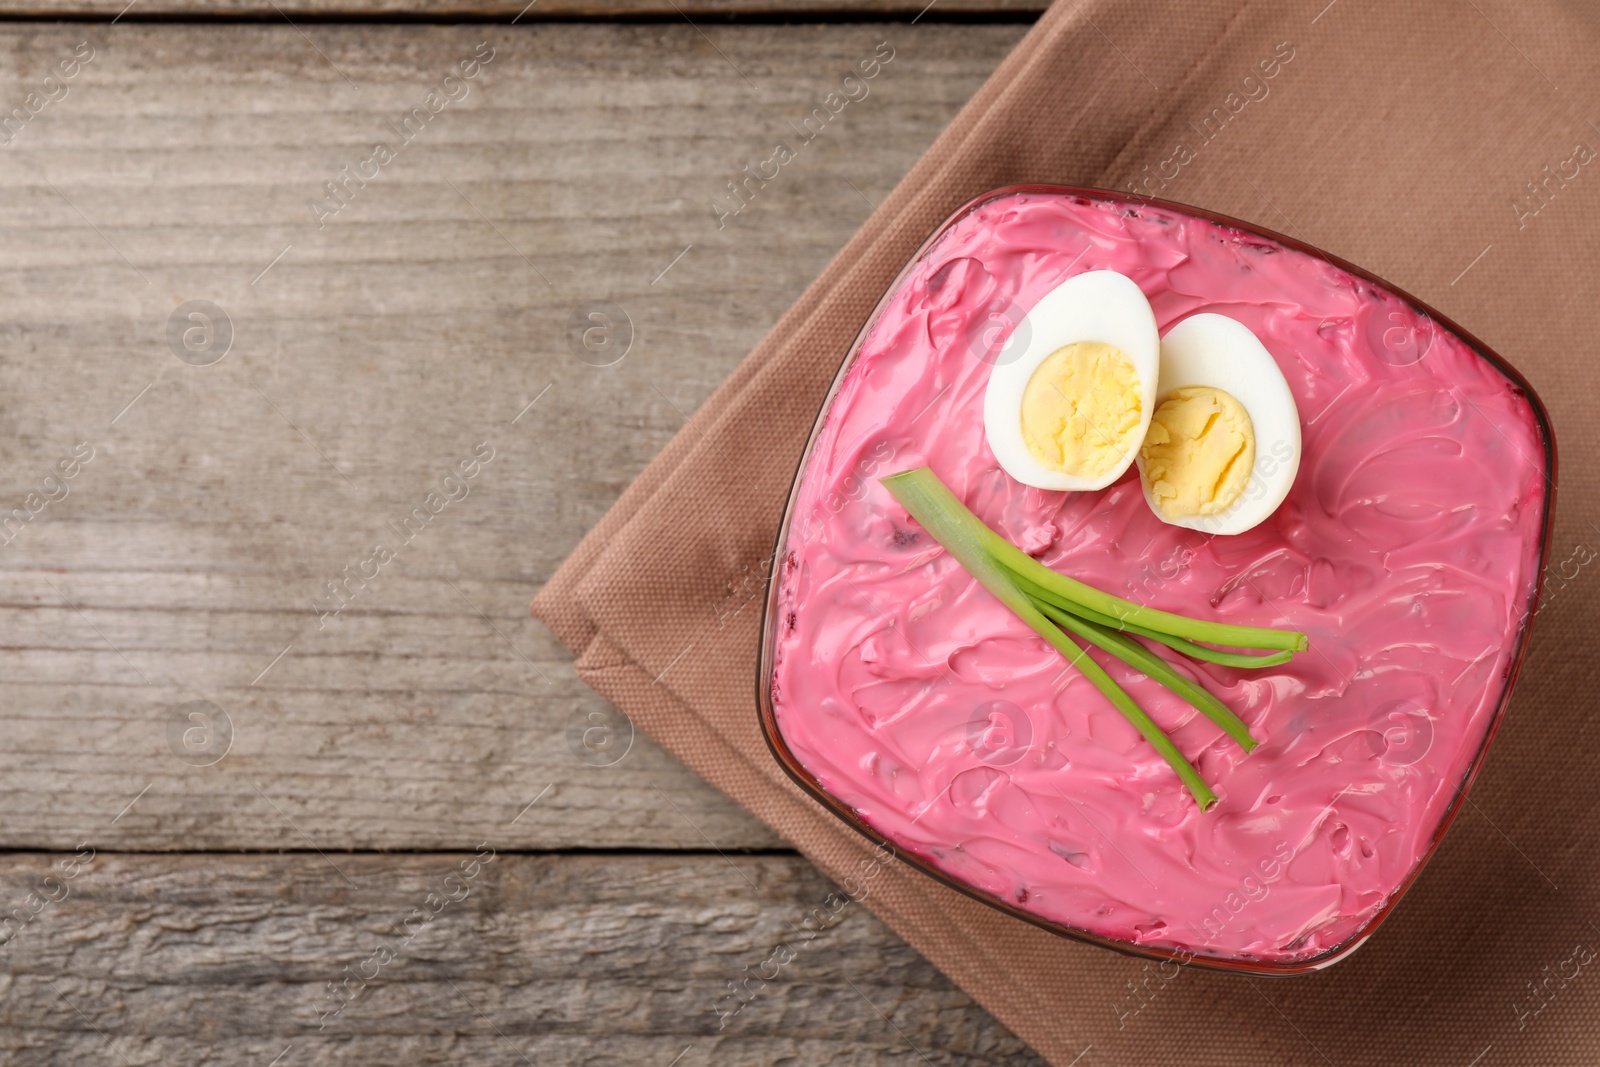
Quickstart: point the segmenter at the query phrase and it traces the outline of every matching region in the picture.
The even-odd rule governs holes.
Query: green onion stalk
[[[1214,696],[1128,635],[1145,637],[1198,659],[1240,668],[1278,665],[1309,645],[1305,634],[1293,631],[1209,622],[1146,607],[1091,587],[1048,568],[998,535],[962,504],[929,468],[922,467],[881,479],[892,495],[974,578],[1077,668],[1166,760],[1205,812],[1217,802],[1216,796],[1168,736],[1068,633],[1116,658],[1165,687],[1204,714],[1248,753],[1258,744],[1242,720]],[[1270,651],[1266,656],[1215,649],[1201,643]]]

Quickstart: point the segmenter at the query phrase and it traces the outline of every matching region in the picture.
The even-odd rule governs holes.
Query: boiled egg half
[[[1160,343],[1153,311],[1138,284],[1119,272],[1100,270],[1076,275],[1051,290],[1019,321],[991,374],[983,402],[986,439],[1004,471],[1023,484],[1050,490],[1098,490],[1116,481],[1134,460],[1151,424],[1160,367]]]
[[[1301,429],[1295,400],[1275,360],[1248,326],[1222,314],[1203,313],[1190,316],[1172,327],[1160,343],[1159,394],[1137,458],[1145,498],[1160,519],[1168,523],[1212,534],[1241,534],[1267,519],[1286,498],[1297,473],[1301,452]]]

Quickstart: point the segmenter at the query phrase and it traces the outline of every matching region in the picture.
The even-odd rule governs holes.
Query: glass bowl
[[[1545,410],[1529,383],[1507,362],[1441,314],[1362,269],[1287,236],[1208,211],[1169,202],[1085,188],[1050,185],[1017,185],[994,190],[965,203],[924,242],[887,290],[847,351],[820,410],[795,476],[771,560],[757,678],[757,698],[762,731],[777,760],[794,781],[844,823],[933,879],[1007,914],[1062,936],[1139,957],[1256,975],[1284,975],[1318,970],[1346,957],[1370,937],[1416,879],[1461,808],[1502,721],[1526,651],[1530,627],[1538,603],[1551,532],[1556,459],[1553,433]],[[1256,953],[1228,952],[1197,944],[1149,944],[1102,933],[1046,916],[940,868],[929,857],[872,825],[859,811],[827,789],[792,750],[781,728],[773,694],[781,625],[779,603],[790,536],[805,476],[828,415],[862,348],[891,301],[950,230],[982,208],[1009,197],[1063,198],[1138,217],[1163,216],[1201,220],[1232,231],[1242,241],[1264,243],[1265,250],[1289,249],[1314,258],[1371,287],[1380,296],[1395,298],[1426,329],[1448,333],[1497,372],[1528,402],[1543,453],[1545,488],[1542,493],[1531,582],[1506,666],[1498,679],[1486,679],[1485,691],[1499,684],[1481,736],[1434,828],[1426,836],[1415,863],[1357,929],[1330,946],[1297,958],[1268,958]],[[1409,335],[1383,336],[1384,345],[1418,344],[1416,328]]]

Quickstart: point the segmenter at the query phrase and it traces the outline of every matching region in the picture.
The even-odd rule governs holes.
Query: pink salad
[[[1018,193],[988,202],[955,223],[910,271],[884,307],[830,406],[798,488],[777,589],[772,707],[783,741],[806,770],[885,838],[955,879],[1039,917],[1108,938],[1221,958],[1291,961],[1324,954],[1359,934],[1424,857],[1495,716],[1535,589],[1547,479],[1545,449],[1529,399],[1491,363],[1392,295],[1302,252],[1186,215],[1056,194]],[[1135,469],[1103,492],[1063,493],[1026,488],[1002,472],[984,439],[983,400],[996,344],[1040,297],[1071,275],[1103,268],[1128,274],[1149,298],[1161,330],[1198,311],[1222,312],[1249,325],[1281,367],[1299,407],[1304,454],[1288,500],[1263,524],[1242,535],[1214,537],[1161,522],[1143,499]],[[1247,671],[1194,662],[1153,646],[1242,716],[1261,745],[1249,756],[1183,700],[1099,652],[1092,654],[1172,738],[1221,798],[1203,814],[1165,761],[1080,673],[986,591],[908,516],[876,479],[926,464],[993,529],[1051,568],[1131,600],[1202,619],[1305,631],[1312,646],[1285,665]]]

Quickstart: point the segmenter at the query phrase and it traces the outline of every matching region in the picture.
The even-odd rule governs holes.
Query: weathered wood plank
[[[616,767],[580,740],[607,716],[525,605],[561,558],[836,250],[1017,38],[1022,26],[546,26],[542,27],[17,25],[0,32],[0,117],[78,49],[89,58],[0,152],[0,517],[24,509],[0,540],[0,846],[65,849],[451,848],[492,837],[504,848],[774,846],[775,837],[642,738]],[[887,55],[861,100],[847,104],[739,214],[720,220],[710,204],[866,62]],[[572,315],[600,300],[625,309],[635,338],[621,362],[578,358]],[[224,308],[233,344],[214,365],[182,345],[190,300]],[[216,755],[187,703],[216,704],[233,727],[225,759]],[[348,177],[382,141],[398,153],[365,179]],[[730,573],[727,611],[756,609],[742,575]],[[442,481],[477,449],[494,452],[470,480]],[[329,584],[366,569],[343,588],[348,607],[323,619]],[[93,448],[70,480],[44,482],[62,461]],[[419,506],[428,520],[408,543],[395,530]],[[430,90],[464,95],[416,118]],[[475,78],[443,83],[446,72],[477,55]],[[428,493],[466,492],[430,517]],[[393,126],[410,117],[420,130],[408,143]]]
[[[91,19],[257,19],[269,22],[367,20],[419,21],[472,20],[529,22],[573,19],[618,20],[664,19],[669,21],[790,18],[839,19],[920,17],[924,19],[1034,17],[1048,7],[1048,0],[938,0],[931,6],[927,0],[536,0],[531,4],[526,0],[280,0],[132,0],[64,0],[55,4],[35,0],[0,0],[0,18]]]
[[[25,925],[0,925],[6,973],[0,980],[0,1044],[8,1064],[75,1062],[208,1065],[444,1063],[634,1065],[772,1064],[1034,1064],[1042,1062],[860,906],[797,857],[700,854],[561,857],[500,854],[482,864],[459,854],[230,856],[206,855],[134,856],[98,853],[65,875],[62,857],[20,853],[0,866],[0,902],[38,911]],[[791,961],[762,967],[784,943],[797,944]],[[742,1003],[727,991],[751,974]]]

